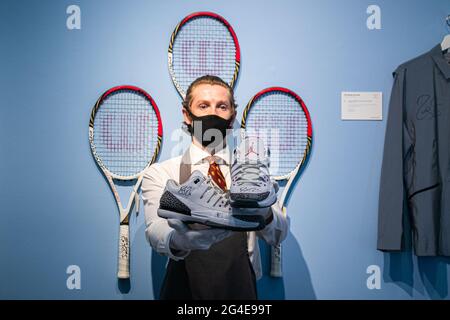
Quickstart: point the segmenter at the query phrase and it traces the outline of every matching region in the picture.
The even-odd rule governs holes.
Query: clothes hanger
[[[448,51],[448,50],[450,47],[450,33],[444,37],[444,38],[441,44],[442,51]],[[447,27],[448,25],[450,28],[450,16],[449,14],[446,18]]]

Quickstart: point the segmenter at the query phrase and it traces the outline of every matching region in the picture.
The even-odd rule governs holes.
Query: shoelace
[[[254,163],[244,162],[246,163],[241,163],[238,168],[234,175],[236,178],[235,184],[240,185],[247,184],[258,185],[260,181],[264,181],[260,168],[264,166],[264,164],[260,163]]]
[[[207,201],[208,204],[215,195],[217,196],[217,198],[213,206],[217,205],[219,201],[222,201],[224,205],[223,206],[224,208],[228,207],[230,202],[229,199],[228,194],[223,192],[223,191],[212,182],[211,178],[208,177],[204,182],[208,184],[206,188],[200,197],[200,199],[202,199],[208,191],[212,190],[213,191],[211,195]]]

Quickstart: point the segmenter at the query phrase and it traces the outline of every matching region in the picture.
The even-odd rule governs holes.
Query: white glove
[[[169,245],[171,249],[180,251],[203,250],[209,249],[213,244],[221,241],[231,235],[232,231],[228,230],[212,228],[199,229],[199,230],[190,228],[180,220],[176,219],[168,219],[168,225],[174,229],[171,234]]]

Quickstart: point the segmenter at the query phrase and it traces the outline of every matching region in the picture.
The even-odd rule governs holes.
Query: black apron
[[[245,299],[257,299],[256,279],[254,271],[250,261],[247,246],[247,232],[234,232],[231,236],[213,245],[207,250],[197,250],[193,251],[183,260],[177,261],[170,259],[167,268],[166,273],[160,294],[160,300],[175,300],[205,299],[216,300]],[[180,184],[184,183],[191,174],[191,168],[188,149],[183,156],[180,165]]]

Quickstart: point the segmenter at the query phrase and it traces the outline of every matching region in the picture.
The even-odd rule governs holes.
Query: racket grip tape
[[[120,279],[127,279],[130,277],[129,266],[129,247],[130,249],[129,242],[129,225],[127,224],[120,225],[119,242],[118,269],[118,273],[117,277]]]
[[[271,268],[270,275],[273,277],[282,277],[282,273],[281,254],[281,244],[279,244],[279,245],[271,247]]]

